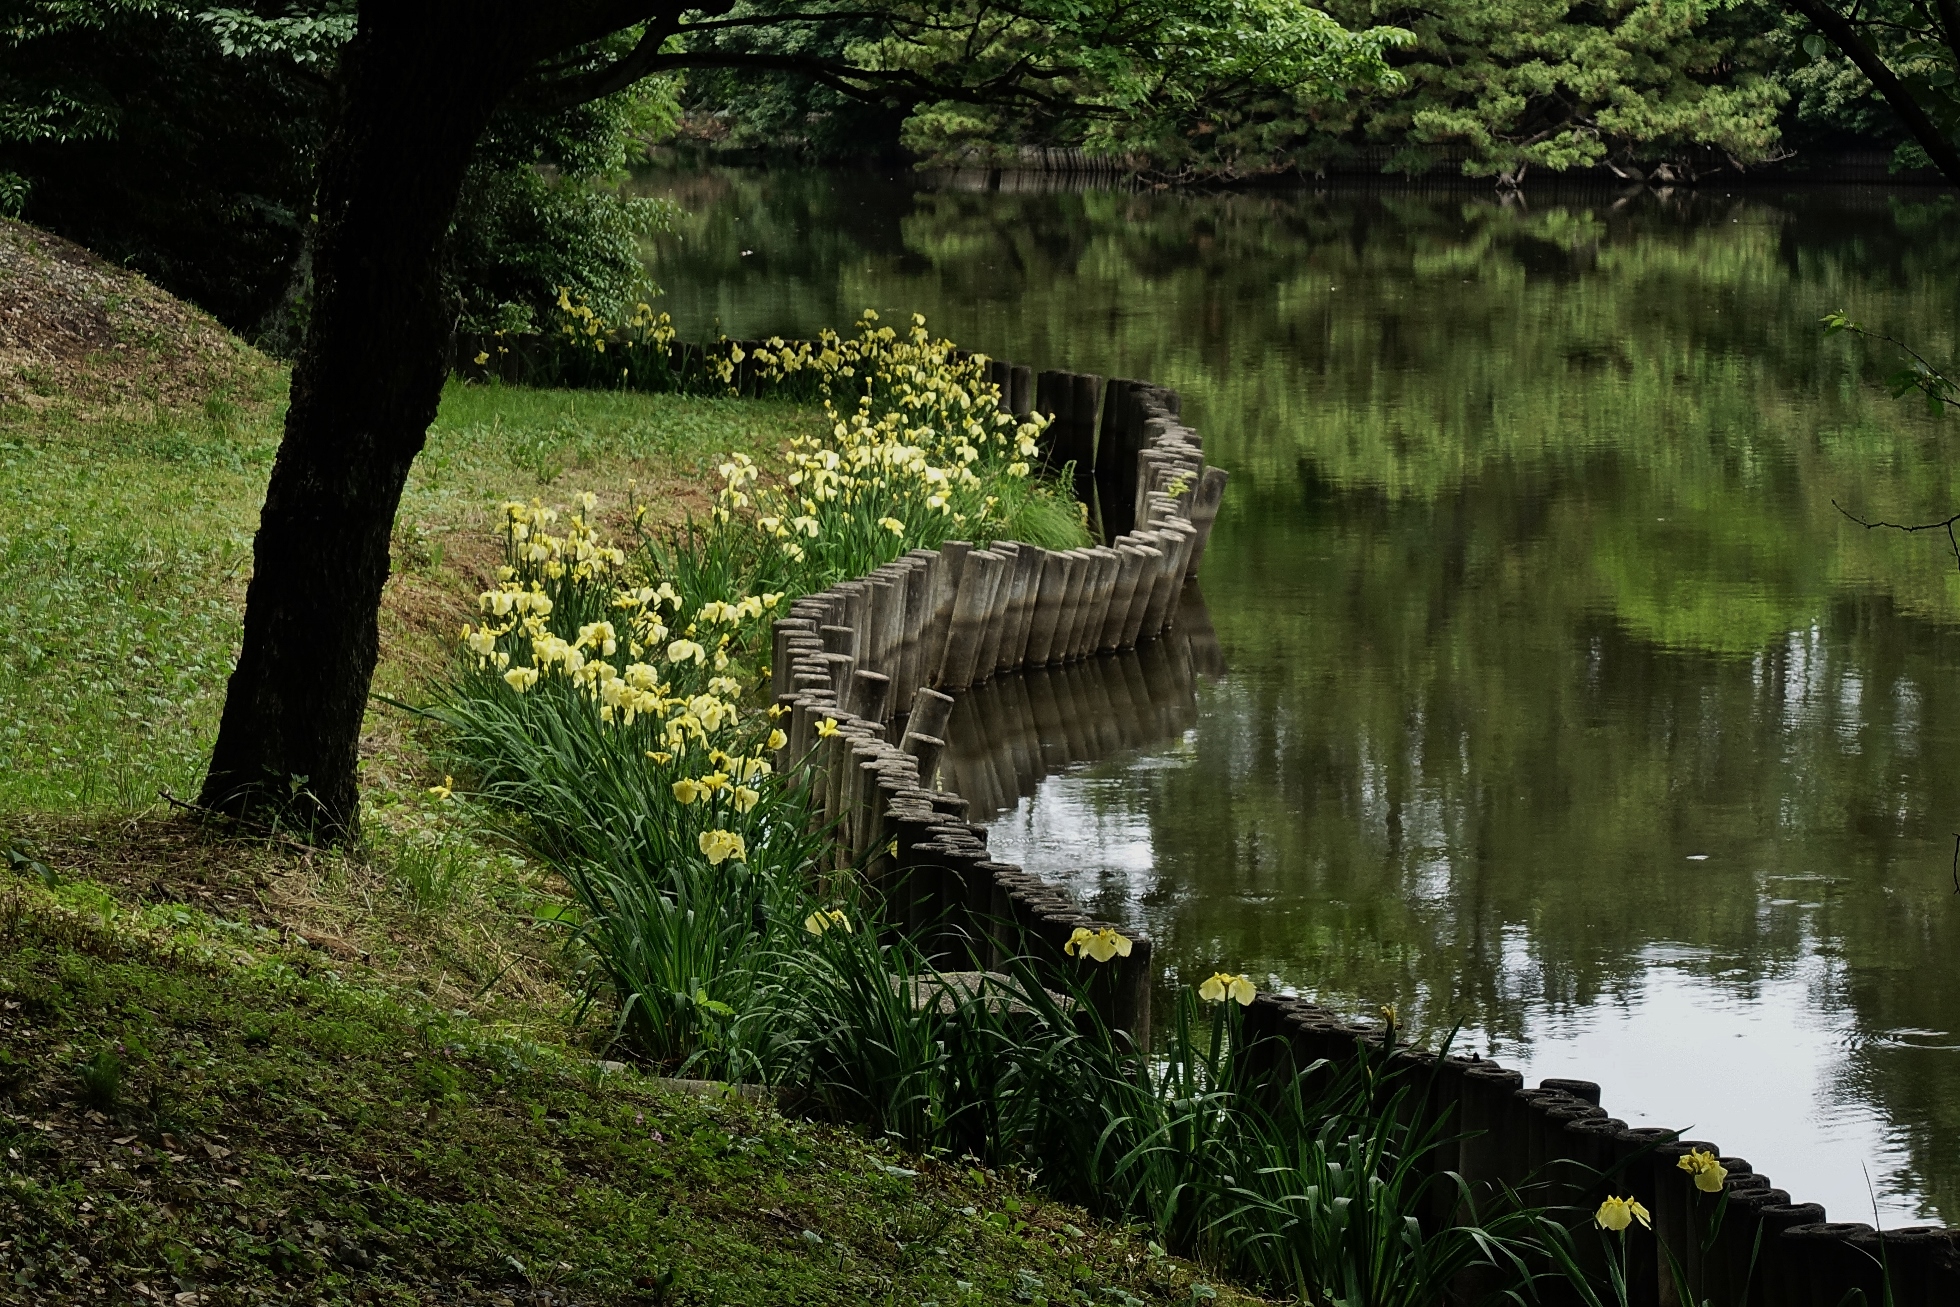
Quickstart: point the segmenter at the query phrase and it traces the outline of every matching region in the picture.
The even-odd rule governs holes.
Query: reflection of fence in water
[[[1223,675],[1223,655],[1195,582],[1183,591],[1176,627],[1162,639],[1119,653],[1059,666],[1029,668],[1017,674],[1000,676],[959,696],[952,711],[936,785],[968,800],[968,821],[984,822],[1015,808],[1020,798],[1033,794],[1042,780],[1073,765],[1095,761],[1177,737],[1196,723],[1195,679]]]

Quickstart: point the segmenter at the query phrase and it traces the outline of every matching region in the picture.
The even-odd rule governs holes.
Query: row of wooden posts
[[[1878,1231],[1863,1222],[1827,1222],[1824,1207],[1795,1198],[1742,1158],[1723,1155],[1717,1142],[1681,1138],[1677,1130],[1629,1126],[1602,1107],[1599,1084],[1551,1078],[1530,1089],[1519,1072],[1489,1060],[1394,1047],[1388,1030],[1347,1020],[1304,1000],[1261,994],[1246,1012],[1246,1046],[1261,1053],[1253,1081],[1295,1074],[1322,1061],[1338,1066],[1364,1056],[1397,1069],[1418,1092],[1418,1110],[1453,1140],[1434,1154],[1433,1167],[1461,1175],[1473,1194],[1487,1199],[1508,1185],[1530,1203],[1566,1207],[1583,1214],[1575,1245],[1581,1258],[1603,1273],[1603,1251],[1588,1218],[1608,1195],[1638,1199],[1652,1216],[1652,1234],[1635,1227],[1625,1240],[1630,1305],[1645,1307],[1847,1307],[1857,1290],[1868,1307],[1949,1307],[1960,1302],[1960,1231],[1933,1225]],[[1696,1150],[1716,1156],[1728,1173],[1722,1196],[1700,1192],[1679,1161]],[[1461,1216],[1457,1187],[1438,1184],[1430,1220],[1440,1223]],[[1689,1295],[1682,1298],[1670,1252]],[[1719,1224],[1711,1220],[1722,1198],[1726,1200]]]
[[[928,954],[951,965],[977,952],[984,966],[1027,955],[1063,967],[1063,946],[1078,928],[1103,928],[1038,878],[989,857],[984,827],[968,821],[967,800],[933,786],[955,695],[1002,672],[1057,666],[1154,642],[1175,625],[1183,586],[1198,569],[1223,490],[1224,472],[1205,468],[1196,436],[1175,420],[1176,395],[1139,383],[1111,381],[1111,403],[1135,415],[1105,447],[1129,449],[1134,494],[1123,496],[1131,525],[1098,547],[1055,551],[1004,541],[979,550],[966,541],[913,552],[869,574],[798,601],[773,629],[772,688],[790,723],[779,763],[788,771],[801,765],[819,811],[836,832],[834,867],[861,866],[895,924],[926,933]],[[1098,971],[1091,998],[1109,1024],[1148,1041],[1151,941],[1136,937],[1127,956]],[[1029,371],[997,364],[1005,409],[1027,412]],[[1081,388],[1100,400],[1100,379],[1069,377],[1063,388]],[[1081,428],[1057,414],[1050,433],[1071,441]],[[1093,447],[1088,458],[1060,457],[1055,464],[1098,467]]]
[[[981,550],[961,542],[914,552],[872,573],[799,601],[774,630],[774,695],[790,715],[782,765],[802,768],[821,812],[839,833],[833,869],[860,866],[894,922],[924,939],[928,955],[943,965],[997,967],[1010,957],[1032,959],[1039,971],[1090,976],[1088,999],[1105,1021],[1148,1049],[1153,975],[1151,940],[1134,936],[1129,954],[1085,971],[1062,947],[1078,930],[1103,928],[1059,891],[1013,865],[994,861],[963,797],[933,785],[956,695],[1000,673],[1063,665],[1157,641],[1177,623],[1181,588],[1196,572],[1226,484],[1223,471],[1205,466],[1200,439],[1180,420],[1177,393],[1147,384],[993,364],[1006,409],[1050,414],[1046,454],[1052,468],[1073,465],[1080,489],[1094,491],[1107,546],[1056,552],[1001,541]],[[1928,1226],[1882,1232],[1862,1223],[1827,1222],[1821,1206],[1796,1200],[1743,1160],[1669,1130],[1632,1127],[1607,1115],[1596,1083],[1554,1079],[1528,1089],[1520,1073],[1491,1061],[1395,1047],[1387,1031],[1347,1020],[1304,1000],[1261,994],[1244,1013],[1247,1050],[1257,1050],[1256,1082],[1368,1057],[1395,1064],[1419,1090],[1419,1109],[1449,1141],[1431,1156],[1437,1170],[1457,1172],[1477,1196],[1520,1187],[1526,1200],[1589,1212],[1608,1194],[1638,1198],[1652,1215],[1655,1237],[1628,1237],[1629,1303],[1637,1307],[1839,1307],[1854,1288],[1879,1307],[1888,1275],[1893,1307],[1960,1304],[1960,1247],[1952,1230]],[[1712,1241],[1705,1240],[1716,1196],[1700,1193],[1677,1161],[1697,1148],[1718,1156],[1728,1173],[1724,1216]],[[1457,1188],[1438,1183],[1432,1223],[1462,1219]],[[1577,1230],[1579,1256],[1597,1262],[1602,1252],[1590,1229]],[[1691,1298],[1683,1302],[1662,1244],[1677,1258]]]

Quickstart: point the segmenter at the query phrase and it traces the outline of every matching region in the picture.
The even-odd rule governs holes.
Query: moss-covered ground
[[[573,960],[549,919],[562,888],[426,793],[437,765],[412,719],[378,702],[363,740],[364,844],[341,851],[219,840],[176,816],[161,795],[194,793],[235,646],[255,518],[280,431],[286,372],[151,286],[20,225],[0,223],[0,651],[0,1304],[488,1303],[941,1304],[1249,1301],[1124,1231],[1040,1199],[1024,1182],[954,1158],[911,1158],[845,1130],[787,1118],[766,1104],[686,1092],[606,1060],[603,1017],[578,1010]],[[818,420],[808,409],[733,401],[451,386],[404,500],[384,610],[379,693],[411,700],[446,666],[454,634],[495,562],[487,529],[501,500],[594,491],[621,510],[628,479],[671,521],[705,505],[699,489],[724,451],[761,452]]]

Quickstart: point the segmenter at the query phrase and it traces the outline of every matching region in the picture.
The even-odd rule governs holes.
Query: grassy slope
[[[838,1129],[794,1121],[746,1102],[681,1095],[553,1046],[342,976],[275,934],[169,906],[120,913],[100,890],[69,885],[55,896],[19,881],[0,889],[0,1083],[11,1110],[0,1111],[0,1303],[116,1301],[240,1304],[254,1301],[812,1304],[1193,1301],[1193,1272],[1141,1242],[972,1167],[905,1158]]]
[[[15,224],[0,224],[0,307],[0,344],[0,616],[13,638],[0,644],[0,848],[39,863],[0,861],[0,1304],[73,1302],[928,1303],[1192,1301],[1192,1270],[997,1177],[889,1154],[847,1133],[788,1121],[760,1107],[679,1096],[627,1072],[599,1075],[565,993],[565,959],[535,911],[556,889],[533,869],[474,838],[466,817],[428,799],[428,744],[391,709],[372,713],[363,747],[369,846],[347,853],[216,843],[157,810],[157,789],[194,790],[232,655],[257,506],[278,436],[285,374],[152,288]],[[674,519],[699,505],[703,474],[729,448],[758,452],[816,419],[797,409],[719,400],[451,388],[404,501],[384,615],[379,691],[410,698],[443,663],[493,558],[485,531],[500,500],[594,489],[617,510],[630,477]]]

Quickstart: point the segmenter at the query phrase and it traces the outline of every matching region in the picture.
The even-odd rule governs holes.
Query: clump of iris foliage
[[[457,673],[429,712],[445,724],[458,775],[457,796],[568,881],[578,906],[564,921],[588,961],[586,1001],[611,1014],[617,1046],[668,1073],[781,1086],[813,1112],[909,1145],[1034,1170],[1048,1190],[1109,1217],[1146,1223],[1166,1244],[1308,1302],[1433,1304],[1475,1267],[1490,1284],[1524,1293],[1535,1275],[1572,1262],[1558,1221],[1507,1196],[1486,1214],[1436,1161],[1447,1128],[1420,1124],[1418,1080],[1385,1074],[1386,1061],[1255,1086],[1238,1013],[1254,996],[1250,979],[1223,973],[1179,996],[1159,1048],[1138,1051],[1071,995],[1044,988],[1025,964],[977,990],[950,985],[850,876],[815,874],[828,844],[796,782],[771,766],[786,739],[761,691],[769,622],[796,597],[955,535],[1069,546],[1084,539],[1068,481],[1032,475],[1041,423],[1003,415],[980,360],[930,338],[920,319],[902,336],[867,316],[853,337],[769,347],[764,365],[815,389],[833,422],[828,437],[795,440],[772,469],[733,456],[709,520],[657,536],[633,513],[637,540],[625,549],[601,537],[593,495],[560,514],[545,505],[507,504],[499,585],[481,596],[482,624],[465,627]],[[1437,1209],[1460,1213],[1454,1224],[1418,1220]]]

